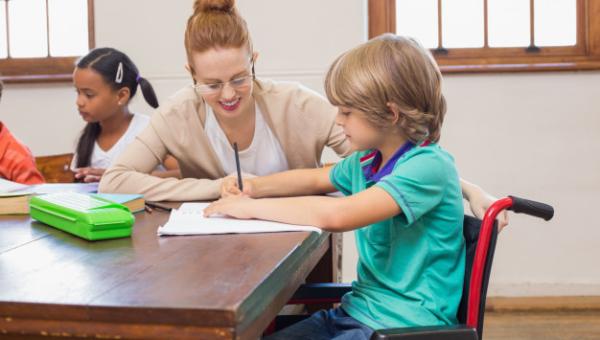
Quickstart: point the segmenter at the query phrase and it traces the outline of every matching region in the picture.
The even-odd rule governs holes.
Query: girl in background
[[[147,103],[154,108],[158,108],[158,100],[150,83],[141,76],[137,68],[128,56],[113,48],[98,48],[91,51],[78,61],[73,75],[74,83],[77,93],[76,103],[80,115],[87,123],[78,141],[75,155],[72,162],[72,168],[75,172],[75,179],[85,182],[98,182],[105,171],[111,164],[148,124],[150,119],[146,115],[131,113],[128,106],[129,102],[135,95],[139,86]],[[172,157],[166,156],[158,162],[164,166],[153,174],[162,177],[177,177],[179,173],[176,161]],[[164,169],[168,171],[159,171]]]

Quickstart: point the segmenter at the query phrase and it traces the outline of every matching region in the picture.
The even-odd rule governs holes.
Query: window
[[[0,76],[7,82],[33,82],[70,80],[75,60],[94,46],[93,17],[93,0],[0,0]]]
[[[497,72],[600,69],[600,16],[592,14],[600,12],[600,0],[369,0],[369,38],[387,32],[392,32],[415,37],[425,46],[430,48],[444,73],[459,72]]]

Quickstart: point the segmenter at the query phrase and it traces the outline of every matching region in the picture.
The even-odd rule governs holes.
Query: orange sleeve
[[[45,181],[42,175],[37,169],[34,159],[29,149],[22,144],[6,131],[3,131],[2,138],[0,142],[0,149],[3,149],[3,153],[0,161],[0,174],[7,179],[16,182],[24,184],[37,184],[44,183]]]
[[[20,183],[29,185],[36,184],[44,183],[45,181],[41,173],[37,169],[33,158],[28,159],[24,158],[19,163],[14,163],[10,170],[11,176],[10,180]]]

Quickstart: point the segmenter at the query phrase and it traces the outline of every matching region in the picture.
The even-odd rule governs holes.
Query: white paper
[[[28,194],[32,193],[31,187],[28,185],[15,182],[0,178],[0,195],[5,196],[16,196]]]
[[[264,233],[279,232],[302,231],[313,231],[321,234],[321,229],[313,226],[297,225],[254,219],[250,220],[237,219],[224,216],[220,216],[204,217],[203,211],[210,203],[183,203],[179,209],[172,210],[169,219],[165,225],[159,227],[157,231],[158,235],[191,235],[214,234],[241,233]]]
[[[38,195],[51,193],[62,192],[94,193],[97,192],[98,187],[98,183],[46,183],[34,185],[26,185],[0,178],[0,196],[14,196],[34,194]]]

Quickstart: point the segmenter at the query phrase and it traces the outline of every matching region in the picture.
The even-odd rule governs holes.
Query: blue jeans
[[[304,339],[316,340],[325,339],[345,340],[364,339],[369,340],[374,330],[358,321],[350,316],[341,308],[318,311],[306,319],[262,339],[265,340],[282,340]]]

